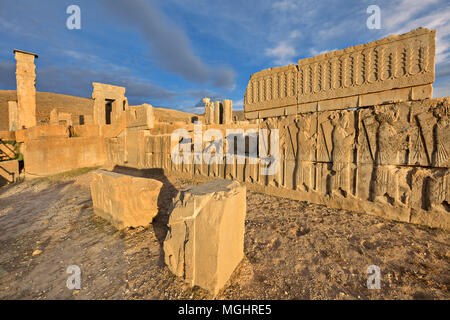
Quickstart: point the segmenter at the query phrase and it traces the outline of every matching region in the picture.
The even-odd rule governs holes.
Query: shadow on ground
[[[156,168],[154,169],[138,169],[121,166],[115,166],[113,171],[118,173],[127,174],[133,176],[154,179],[164,183],[158,198],[158,213],[152,223],[153,230],[160,245],[160,257],[159,261],[161,265],[164,265],[164,258],[163,243],[166,237],[168,230],[167,224],[168,224],[170,209],[172,202],[178,191],[176,187],[171,183],[165,174],[163,169]]]

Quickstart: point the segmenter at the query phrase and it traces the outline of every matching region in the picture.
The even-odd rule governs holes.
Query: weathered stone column
[[[17,94],[17,98],[18,102],[17,107],[17,113],[18,117],[17,125],[17,129],[28,128],[36,126],[36,89],[35,82],[36,78],[35,65],[35,58],[39,58],[36,54],[18,50],[14,50],[16,62],[16,72]]]
[[[223,123],[226,124],[231,124],[232,122],[232,100],[224,99],[223,102]]]
[[[18,126],[18,111],[17,102],[15,101],[8,101],[8,105],[9,121],[9,130],[11,131],[15,131],[19,129]]]
[[[215,101],[214,104],[214,124],[220,124],[221,109],[222,103],[219,101]]]
[[[203,101],[205,104],[205,124],[211,124],[213,121],[213,107],[212,103],[211,103],[209,98],[204,98]]]

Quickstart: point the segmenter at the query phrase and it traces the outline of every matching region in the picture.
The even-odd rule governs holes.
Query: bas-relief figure
[[[441,167],[448,168],[450,165],[450,156],[449,158],[450,151],[448,147],[448,142],[450,138],[450,130],[449,121],[450,107],[447,99],[432,111],[437,121],[433,128],[433,136],[434,140],[432,158],[432,163],[434,167]]]
[[[378,123],[378,127],[376,131],[375,166],[374,165],[373,189],[372,200],[382,202],[387,202],[391,204],[408,202],[410,186],[407,185],[402,178],[403,170],[395,167],[396,164],[402,164],[402,160],[398,158],[400,153],[408,148],[407,137],[413,129],[404,124],[399,121],[400,111],[393,106],[380,106],[374,110],[375,118]],[[401,197],[399,194],[401,188]],[[400,201],[399,197],[404,200]]]
[[[444,101],[431,110],[434,116],[437,120],[435,125],[433,127],[433,145],[432,162],[433,166],[441,168],[446,168],[441,170],[436,174],[430,177],[429,182],[429,188],[428,193],[429,197],[428,201],[430,210],[441,210],[450,212],[450,171],[449,144],[450,138],[449,117],[450,111],[449,100],[444,100]]]
[[[355,145],[355,131],[350,126],[350,117],[353,113],[346,111],[340,111],[330,115],[329,118],[333,126],[331,134],[332,139],[331,158],[332,162],[330,182],[330,193],[341,195],[345,197],[351,193],[350,178],[351,172],[354,166],[353,163],[353,157]]]
[[[295,167],[294,176],[295,180],[294,189],[298,190],[307,191],[314,188],[314,172],[315,168],[313,164],[315,158],[316,140],[317,134],[313,128],[316,126],[312,123],[316,117],[315,117],[310,114],[301,114],[294,121],[295,126],[292,127],[292,131],[296,130],[296,140],[297,142]]]

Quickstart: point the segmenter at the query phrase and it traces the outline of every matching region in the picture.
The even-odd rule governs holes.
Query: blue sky
[[[191,112],[202,112],[201,99],[206,96],[216,99],[228,98],[233,100],[234,109],[242,109],[245,88],[251,74],[265,68],[293,63],[319,53],[377,40],[391,34],[405,33],[420,26],[437,29],[436,80],[434,86],[434,97],[450,96],[450,2],[446,0],[391,0],[387,1],[363,0],[273,0],[208,0],[38,0],[0,0],[0,89],[15,89],[15,63],[12,52],[14,48],[37,53],[37,90],[87,97],[91,95],[93,81],[126,86],[130,104],[150,103],[155,106],[168,107]],[[81,8],[81,30],[66,29],[67,7],[74,4]],[[381,30],[369,30],[366,25],[368,6],[376,4],[381,8]]]

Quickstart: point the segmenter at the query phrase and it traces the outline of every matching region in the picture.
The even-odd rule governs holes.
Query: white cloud
[[[429,0],[425,1],[421,0],[401,0],[403,1],[393,3],[392,5],[387,8],[383,6],[381,8],[382,19],[384,20],[384,24],[387,29],[393,29],[398,26],[406,22],[410,21],[419,13],[431,5],[435,3],[439,2],[439,0]]]
[[[425,2],[418,0],[403,0],[400,5],[381,12],[387,12],[387,16],[385,18],[384,16],[387,34],[401,34],[410,31],[419,27],[423,27],[437,30],[436,49],[436,65],[445,62],[450,56],[450,26],[449,22],[450,12],[450,6],[440,7],[433,10],[428,7],[440,0],[432,0]],[[429,11],[425,13],[422,12],[427,9],[429,9]]]
[[[274,48],[270,49],[266,49],[266,55],[275,58],[274,63],[278,65],[296,64],[293,62],[293,58],[297,55],[297,53],[294,47],[284,41],[282,41]]]
[[[297,1],[293,0],[284,0],[280,1],[273,3],[272,7],[275,9],[278,9],[283,11],[286,10],[292,10],[297,8],[298,6],[298,5]]]
[[[289,38],[293,39],[298,38],[302,35],[301,34],[300,31],[296,30],[294,30],[290,33]]]
[[[233,109],[234,107],[238,108],[242,108],[244,105],[244,99],[241,99],[235,102],[233,102]]]

